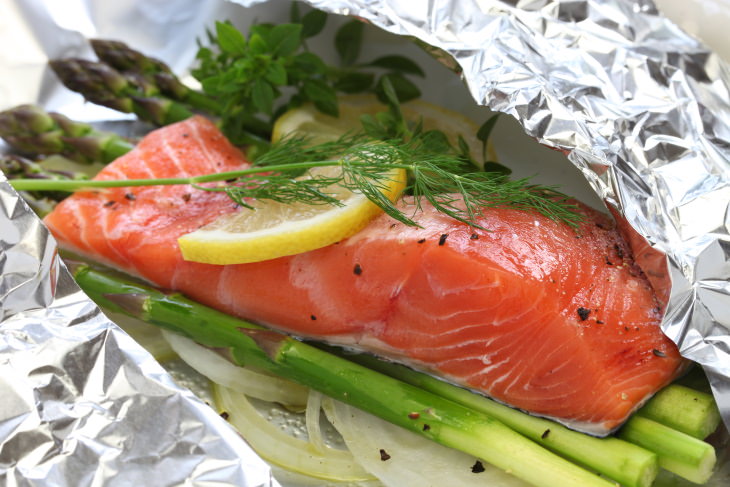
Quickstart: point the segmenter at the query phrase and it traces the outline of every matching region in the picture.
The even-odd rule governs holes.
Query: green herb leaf
[[[270,115],[273,109],[274,91],[271,85],[263,79],[256,79],[253,84],[252,89],[252,100],[255,108],[260,111]]]
[[[367,91],[372,87],[375,77],[373,74],[354,71],[352,72],[348,72],[339,77],[335,83],[334,86],[336,90],[347,93],[359,93]]]
[[[399,106],[400,102],[399,98],[396,92],[390,76],[386,75],[380,78],[378,89],[382,92],[382,96],[381,101],[391,106]]]
[[[257,33],[251,35],[249,41],[250,53],[254,55],[259,55],[266,54],[269,50],[269,46],[267,42],[263,36]]]
[[[325,12],[316,9],[308,12],[303,16],[301,21],[302,27],[302,38],[309,38],[315,36],[321,32],[326,24],[327,16]]]
[[[278,86],[285,85],[287,82],[287,70],[281,62],[272,62],[269,66],[266,74],[265,79],[273,85]]]
[[[382,102],[387,103],[388,97],[384,90],[384,80],[388,80],[391,85],[397,98],[401,102],[406,102],[416,98],[420,97],[421,93],[418,87],[408,79],[397,73],[390,73],[392,74],[383,75],[379,80],[375,91],[377,96]]]
[[[321,58],[312,53],[306,52],[295,55],[291,60],[291,63],[289,67],[289,73],[291,81],[299,81],[313,76],[314,75],[322,75],[327,72],[327,66]]]
[[[512,170],[506,166],[503,165],[497,162],[491,161],[487,161],[484,163],[483,170],[485,172],[489,172],[501,174],[506,176],[511,174]]]
[[[300,46],[302,37],[302,24],[280,24],[273,27],[270,32],[268,38],[268,43],[271,49],[271,56],[291,56]]]
[[[317,109],[326,114],[336,117],[339,115],[338,103],[336,94],[333,88],[321,80],[314,79],[304,81],[303,89],[304,95],[313,102]]]
[[[423,77],[425,76],[423,70],[412,60],[406,57],[398,55],[391,55],[378,58],[368,64],[368,65],[382,68],[398,72],[417,75]]]
[[[246,41],[242,33],[229,23],[216,22],[216,28],[217,42],[220,47],[222,52],[234,55],[240,55],[244,53],[246,48]]]
[[[341,64],[348,66],[354,64],[360,53],[363,35],[364,25],[361,21],[353,20],[344,24],[337,32],[335,36],[335,48],[340,58]]]
[[[482,158],[486,163],[487,155],[487,146],[488,140],[495,125],[498,119],[499,114],[497,113],[488,119],[482,124],[478,130],[476,135],[477,139],[482,142]]]

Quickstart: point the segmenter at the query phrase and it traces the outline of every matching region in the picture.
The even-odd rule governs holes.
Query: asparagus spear
[[[48,112],[35,105],[22,105],[0,112],[0,136],[12,147],[20,152],[31,155],[43,155],[58,154],[75,161],[85,163],[97,162],[108,163],[132,149],[133,145],[122,137],[114,133],[95,130],[91,125],[74,121],[58,113]]]
[[[72,265],[75,279],[91,298],[102,305],[186,335],[207,346],[225,349],[236,364],[253,366],[293,380],[372,413],[390,422],[425,436],[440,443],[483,459],[536,486],[553,487],[573,487],[610,486],[614,484],[563,459],[525,438],[491,417],[290,338],[216,311],[189,300],[178,294],[165,294],[152,288],[80,265]]]
[[[182,104],[160,95],[158,88],[145,77],[137,74],[123,74],[106,64],[71,58],[50,61],[51,68],[66,87],[83,95],[88,101],[127,113],[134,113],[141,119],[159,125],[165,125],[186,119],[193,115],[192,111]]]
[[[677,385],[669,386],[650,400],[638,413],[641,417],[658,410],[661,419],[656,422],[634,415],[622,428],[618,438],[594,438],[571,430],[551,421],[530,416],[486,398],[400,365],[385,362],[368,355],[348,355],[349,359],[403,381],[492,416],[518,432],[570,459],[628,486],[650,486],[657,474],[657,459],[658,465],[682,477],[695,482],[708,479],[715,464],[715,449],[709,444],[686,435],[681,431],[693,428],[696,423],[717,427],[719,420],[704,403],[695,403],[692,398],[708,395]],[[717,409],[710,397],[715,413]]]
[[[719,411],[712,395],[691,389],[681,385],[673,385],[658,392],[638,413],[641,416],[648,418],[699,439],[704,439],[714,431],[720,423],[721,419]]]
[[[167,64],[157,59],[149,57],[138,51],[131,48],[123,42],[100,39],[94,39],[89,42],[100,61],[125,74],[137,73],[145,78],[150,83],[155,85],[159,92],[173,99],[184,103],[194,108],[202,110],[214,115],[219,115],[222,107],[216,100],[190,88],[180,81]]]
[[[555,422],[532,416],[461,388],[403,366],[383,361],[368,354],[346,355],[350,359],[367,367],[494,417],[519,433],[569,459],[619,482],[626,487],[647,487],[652,484],[658,473],[658,466],[656,454],[626,441],[615,438],[597,438],[571,430]]]
[[[634,415],[624,427],[618,432],[618,436],[625,440],[641,446],[656,453],[661,467],[695,483],[701,484],[707,482],[712,474],[716,459],[716,454],[712,445],[674,429],[638,415]]]

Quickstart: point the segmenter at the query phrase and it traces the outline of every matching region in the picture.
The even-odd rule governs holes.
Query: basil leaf
[[[246,45],[246,40],[242,33],[230,24],[221,22],[216,22],[216,32],[218,45],[220,46],[222,52],[234,55],[241,55],[245,53]]]
[[[262,35],[257,33],[251,35],[249,39],[249,45],[250,53],[254,55],[260,55],[265,54],[269,51],[269,47],[267,42]]]
[[[292,62],[289,68],[290,76],[294,79],[302,79],[313,74],[325,74],[327,71],[327,66],[319,56],[309,52],[303,52],[293,57]]]
[[[381,76],[375,90],[376,94],[381,101],[387,104],[390,99],[392,104],[393,97],[402,103],[420,97],[421,93],[419,88],[413,83],[398,73],[393,73]],[[392,93],[388,93],[385,89],[392,90]],[[388,83],[384,83],[387,79]],[[391,88],[387,88],[389,84]]]
[[[341,63],[346,66],[351,65],[356,61],[359,56],[361,48],[363,34],[364,24],[357,20],[353,20],[343,25],[337,32],[335,36],[335,47],[340,59]]]
[[[298,24],[278,24],[270,32],[268,38],[268,43],[271,48],[271,52],[272,56],[281,56],[283,57],[292,55],[299,47],[301,43],[301,39],[302,25]]]
[[[273,109],[274,91],[270,84],[262,79],[256,79],[253,83],[251,95],[253,104],[256,109],[270,115]]]
[[[327,14],[324,12],[316,9],[308,12],[301,18],[302,30],[302,38],[308,38],[318,35],[323,29],[327,19]]]
[[[282,63],[274,61],[269,66],[265,78],[270,84],[277,86],[285,85],[287,82],[287,73],[286,69]]]
[[[378,58],[368,64],[370,66],[378,67],[398,72],[417,75],[422,77],[426,76],[423,71],[414,61],[406,57],[398,55],[391,55]]]
[[[482,158],[486,163],[487,149],[487,143],[493,129],[498,119],[499,114],[495,114],[484,122],[477,131],[476,138],[482,142]]]
[[[373,83],[375,77],[372,73],[350,72],[341,76],[334,84],[335,89],[347,93],[357,93],[369,90]]]
[[[316,108],[323,113],[337,117],[339,113],[337,98],[334,89],[321,80],[318,80],[305,80],[303,87],[304,94],[309,100],[313,102]]]

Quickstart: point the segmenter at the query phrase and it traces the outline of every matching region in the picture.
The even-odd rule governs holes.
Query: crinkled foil
[[[334,12],[357,16],[395,34],[413,36],[450,54],[456,61],[476,102],[515,117],[528,134],[547,146],[563,151],[623,224],[627,238],[632,242],[637,258],[667,309],[662,328],[679,347],[682,355],[705,366],[726,424],[730,426],[730,117],[730,72],[725,61],[658,13],[652,1],[580,0],[436,0],[425,2],[398,0],[309,0],[313,6]],[[243,5],[257,2],[240,0]]]
[[[161,366],[143,349],[103,315],[78,287],[58,256],[55,240],[0,174],[0,486],[211,486],[278,487],[269,468],[226,422],[188,390],[178,387]],[[91,20],[104,23],[79,3],[23,1],[13,5],[0,0],[0,74],[0,110],[13,97],[16,103],[36,101],[55,92],[49,84],[38,84],[45,61],[43,54],[71,45],[86,45],[80,29],[91,29]],[[180,28],[183,23],[179,16],[168,28]],[[24,36],[23,27],[37,36]],[[19,96],[17,90],[36,90]],[[33,38],[39,44],[23,44]]]
[[[215,412],[187,391],[177,387],[155,360],[104,316],[77,286],[58,257],[55,242],[43,225],[0,175],[0,391],[0,485],[13,486],[139,486],[218,485],[264,486],[279,485],[272,481],[268,467]]]
[[[663,328],[687,357],[705,366],[726,422],[730,424],[730,264],[728,164],[730,124],[727,66],[717,56],[661,16],[650,1],[584,0],[431,0],[309,0],[310,4],[323,10],[360,17],[388,31],[417,38],[453,56],[476,102],[516,117],[525,132],[543,144],[563,151],[622,223],[639,260],[667,308]],[[0,175],[0,485],[276,485],[268,469],[224,422],[186,391],[177,387],[151,357],[108,321],[78,289],[59,259],[49,234]],[[34,101],[78,119],[97,121],[119,118],[118,114],[79,103],[80,98],[63,90],[44,68],[47,57],[89,55],[85,37],[120,38],[183,71],[192,61],[194,42],[213,18],[256,17],[224,2],[189,0],[73,0],[0,0],[0,107]],[[289,2],[270,2],[285,12]],[[259,4],[260,0],[238,0],[243,5]]]

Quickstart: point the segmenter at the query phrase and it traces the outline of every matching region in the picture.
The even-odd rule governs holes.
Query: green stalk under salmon
[[[186,335],[207,346],[227,349],[236,364],[253,366],[296,381],[440,443],[483,459],[538,487],[608,487],[614,484],[550,452],[491,417],[298,341],[273,332],[263,331],[260,327],[195,303],[178,294],[167,294],[122,278],[94,270],[85,265],[74,265],[73,272],[75,279],[90,297],[102,305]],[[412,412],[419,412],[415,419]]]

